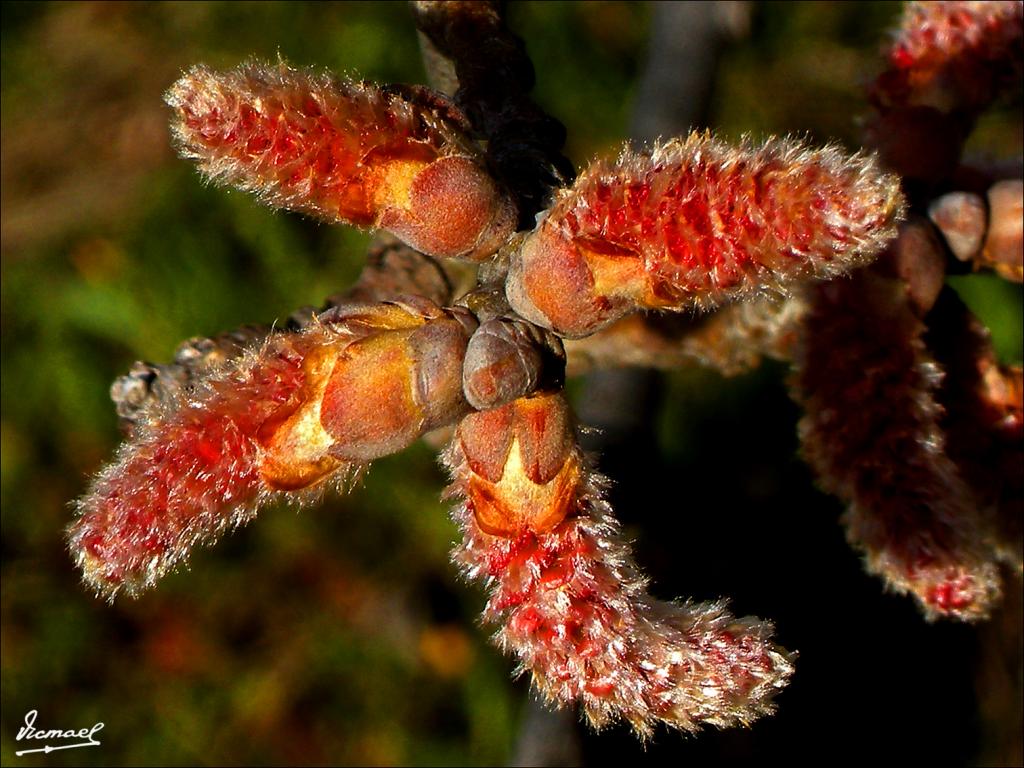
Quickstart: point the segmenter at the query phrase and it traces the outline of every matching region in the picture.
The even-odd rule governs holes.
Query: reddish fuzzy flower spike
[[[289,494],[298,501],[317,494],[331,478],[343,479],[358,465],[408,446],[424,432],[454,422],[470,409],[462,396],[461,362],[475,321],[461,310],[444,311],[422,298],[416,301],[344,306],[331,311],[299,333],[273,335],[262,345],[210,372],[191,392],[178,392],[157,407],[140,411],[130,439],[79,503],[80,516],[70,529],[69,544],[88,584],[111,598],[122,588],[132,593],[151,585],[200,543],[213,541],[224,531],[250,521],[261,503]]]
[[[904,206],[897,177],[882,173],[872,156],[846,155],[832,146],[814,151],[790,139],[772,139],[757,148],[746,141],[737,148],[702,134],[673,140],[643,154],[626,149],[616,162],[595,162],[555,204],[513,260],[506,287],[510,303],[523,317],[573,339],[584,336],[638,308],[671,309],[708,308],[728,300],[756,295],[768,289],[783,290],[799,279],[832,277],[869,262],[894,235]]]
[[[952,1],[908,3],[900,27],[887,54],[889,69],[879,77],[872,93],[873,100],[881,107],[929,107],[944,113],[961,110],[976,114],[988,104],[1001,86],[1020,77],[1022,64],[1022,41],[1024,37],[1024,4],[1019,0],[978,1],[964,2]]]
[[[69,545],[87,583],[111,599],[122,587],[132,592],[152,585],[198,542],[215,539],[222,531],[248,522],[269,490],[260,473],[261,454],[260,433],[263,425],[301,405],[308,382],[303,363],[313,340],[305,336],[300,342],[279,340],[235,369],[207,381],[203,391],[188,399],[183,394],[166,416],[149,413],[150,421],[137,424],[131,440],[123,445],[114,461],[101,472],[87,495],[79,503],[80,516],[69,531]],[[343,468],[336,461],[331,468]]]
[[[722,727],[747,723],[772,710],[771,697],[785,685],[792,671],[789,654],[770,642],[771,625],[752,618],[735,619],[719,604],[666,603],[651,599],[602,493],[604,481],[589,469],[577,445],[571,413],[562,394],[550,394],[520,399],[497,409],[472,414],[464,419],[445,458],[455,478],[450,491],[465,501],[453,511],[465,537],[455,556],[470,578],[484,578],[492,589],[484,619],[503,625],[495,637],[503,649],[516,655],[546,699],[561,705],[579,702],[591,724],[599,728],[623,717],[644,737],[660,722],[690,732],[708,723]]]
[[[971,621],[985,618],[1000,595],[1000,578],[990,540],[989,522],[946,451],[945,438],[939,422],[943,410],[935,400],[943,374],[927,352],[923,337],[925,330],[903,282],[866,269],[847,281],[837,281],[814,288],[796,361],[794,389],[806,412],[799,426],[805,458],[818,474],[822,488],[849,503],[844,520],[850,542],[865,553],[867,569],[882,576],[893,591],[913,594],[929,619],[945,617]]]
[[[256,193],[270,205],[308,213],[331,222],[386,229],[420,251],[437,256],[481,259],[493,254],[514,230],[516,213],[510,200],[501,192],[484,169],[479,151],[463,134],[454,105],[426,89],[407,89],[404,95],[369,84],[345,81],[290,68],[282,62],[276,66],[249,63],[225,74],[195,66],[168,91],[166,99],[176,112],[172,127],[182,154],[197,161],[201,170],[213,180]]]

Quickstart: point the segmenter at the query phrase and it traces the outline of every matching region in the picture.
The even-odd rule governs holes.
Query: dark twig
[[[425,49],[430,57],[438,55],[452,64],[458,83],[454,96],[456,102],[469,118],[480,138],[486,141],[488,161],[495,176],[509,188],[518,206],[520,229],[532,229],[535,214],[544,209],[553,189],[570,184],[575,177],[573,165],[561,152],[565,139],[565,126],[542,110],[528,95],[535,82],[534,70],[521,39],[505,26],[503,3],[490,1],[477,2],[417,0],[411,4],[416,26],[432,45]],[[436,73],[444,68],[436,64],[427,66]]]

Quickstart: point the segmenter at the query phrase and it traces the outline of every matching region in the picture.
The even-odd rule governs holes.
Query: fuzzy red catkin
[[[263,503],[279,497],[301,500],[316,495],[333,477],[339,485],[353,469],[370,460],[404,448],[427,431],[455,421],[470,409],[462,396],[461,363],[475,320],[461,310],[444,311],[426,299],[337,307],[298,333],[276,335],[198,381],[194,392],[180,392],[145,413],[114,461],[98,475],[87,495],[79,503],[79,517],[69,530],[69,546],[88,584],[111,599],[123,588],[131,594],[151,586],[198,544],[213,542],[223,531],[249,522]]]
[[[121,447],[114,461],[103,470],[78,505],[79,517],[69,530],[69,546],[88,584],[111,600],[122,587],[132,594],[153,584],[201,541],[212,541],[223,531],[248,522],[269,493],[259,473],[260,453],[258,434],[261,427],[279,411],[292,408],[306,381],[302,361],[309,350],[291,340],[273,344],[257,361],[251,358],[227,375],[209,380],[202,391],[187,399],[179,394],[180,403],[165,419],[149,413],[149,420],[138,423],[132,438]]]
[[[981,111],[992,99],[1000,87],[1020,77],[1024,55],[1024,4],[1021,0],[975,1],[957,1],[907,2],[900,27],[887,53],[889,69],[878,77],[871,94],[872,100],[883,109],[895,107],[929,107],[944,113],[959,110],[975,113]]]
[[[897,177],[882,172],[872,155],[848,155],[834,147],[811,149],[796,140],[772,138],[759,147],[746,140],[737,147],[696,132],[685,139],[674,139],[641,154],[626,148],[615,162],[596,161],[559,198],[513,259],[506,286],[509,302],[524,317],[569,338],[582,338],[635,309],[707,309],[728,300],[779,291],[802,279],[831,277],[869,262],[894,235],[905,206]]]
[[[459,125],[443,112],[455,108],[425,88],[402,95],[371,84],[342,80],[286,66],[251,62],[228,72],[215,72],[202,65],[193,67],[167,91],[166,99],[176,112],[171,126],[183,156],[196,160],[201,171],[214,181],[254,192],[269,205],[299,211],[333,222],[386,229],[416,249],[435,256],[481,259],[493,254],[514,230],[516,211],[485,170],[479,150],[463,135]]]
[[[893,591],[913,594],[929,619],[948,617],[971,621],[985,618],[1000,595],[1000,578],[989,543],[986,522],[975,499],[946,452],[944,435],[938,422],[943,412],[935,398],[943,373],[928,354],[923,338],[924,330],[902,280],[881,276],[873,268],[859,271],[852,278],[812,288],[791,389],[806,411],[798,426],[805,458],[817,474],[822,488],[849,504],[844,520],[850,543],[864,552],[868,570],[882,576]]]
[[[497,409],[472,414],[463,420],[444,458],[455,479],[448,492],[463,500],[452,512],[464,539],[453,555],[468,578],[485,580],[491,590],[484,620],[502,625],[495,638],[499,646],[518,657],[521,668],[550,702],[562,705],[579,702],[589,722],[597,728],[625,718],[641,736],[650,736],[658,722],[690,732],[707,723],[721,727],[748,723],[774,709],[771,700],[792,674],[791,656],[771,642],[772,626],[756,619],[731,617],[723,603],[667,603],[652,598],[603,496],[605,481],[588,467],[577,444],[571,413],[561,393],[519,399]]]

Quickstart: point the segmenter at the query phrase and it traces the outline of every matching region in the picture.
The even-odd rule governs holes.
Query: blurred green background
[[[322,67],[383,82],[424,82],[416,37],[404,3],[4,3],[2,7],[2,379],[2,760],[5,765],[136,764],[502,764],[512,759],[528,689],[475,623],[484,595],[459,581],[447,553],[457,534],[438,495],[446,480],[425,445],[377,463],[353,494],[301,511],[271,508],[139,599],[103,604],[82,588],[61,540],[76,498],[119,441],[108,385],[137,359],[167,361],[179,340],[278,318],[345,287],[359,271],[367,236],[262,207],[247,196],[206,186],[170,149],[162,92],[196,61],[228,68],[251,56]],[[586,762],[739,759],[771,754],[866,758],[889,742],[887,756],[983,762],[1005,752],[979,656],[984,629],[923,624],[910,601],[885,595],[843,543],[838,502],[816,492],[795,451],[796,411],[783,392],[784,368],[772,366],[733,381],[699,370],[667,377],[645,475],[621,480],[615,501],[661,596],[734,597],[736,611],[773,617],[784,644],[802,651],[796,681],[780,698],[781,715],[749,730],[686,738],[663,732],[646,753],[625,729],[580,737]],[[745,34],[725,51],[710,120],[725,136],[795,132],[856,146],[861,83],[872,73],[881,36],[900,9],[892,3],[787,3],[755,5]],[[568,126],[568,154],[579,166],[624,138],[651,17],[645,3],[511,3],[510,25],[525,38],[538,73],[537,100]],[[957,279],[957,287],[991,327],[1004,360],[1021,359],[1021,289],[981,275]],[[17,728],[33,708],[42,727],[79,728],[103,720],[102,747],[15,758]],[[1005,109],[982,122],[973,149],[999,156],[1021,154],[1020,116]]]

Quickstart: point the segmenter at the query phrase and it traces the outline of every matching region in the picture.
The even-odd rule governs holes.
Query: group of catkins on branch
[[[171,366],[138,365],[112,389],[128,439],[82,499],[68,542],[88,584],[106,598],[147,589],[200,545],[248,521],[267,502],[316,500],[325,489],[341,487],[372,460],[400,450],[434,429],[455,428],[443,456],[463,540],[453,555],[466,574],[490,588],[485,618],[501,627],[495,637],[554,703],[578,702],[594,727],[624,718],[644,737],[660,722],[685,730],[748,723],[766,712],[792,673],[792,655],[772,643],[769,623],[730,615],[722,603],[665,602],[651,598],[605,497],[606,483],[579,447],[577,425],[561,388],[566,373],[601,365],[644,363],[667,367],[695,358],[732,372],[767,354],[793,361],[792,391],[807,413],[799,425],[805,455],[825,488],[846,500],[848,537],[892,588],[915,596],[929,617],[984,618],[999,594],[1000,562],[1020,574],[1021,374],[996,362],[985,330],[942,284],[948,264],[990,265],[1019,282],[1021,180],[958,165],[963,142],[974,118],[1021,69],[1021,2],[910,5],[888,52],[888,67],[872,87],[868,142],[879,154],[812,148],[788,138],[731,145],[700,133],[593,163],[570,185],[556,190],[530,232],[521,228],[522,204],[493,170],[479,131],[456,101],[422,86],[382,87],[273,64],[249,63],[224,73],[196,65],[167,92],[177,147],[209,180],[253,192],[265,203],[333,222],[382,230],[363,276],[351,291],[275,330],[253,328],[184,344]],[[446,259],[478,265],[476,287],[455,296]],[[660,326],[641,310],[706,313],[707,321]]]

